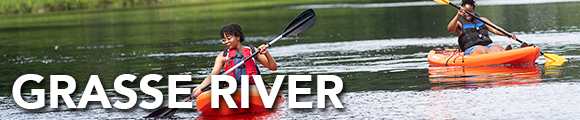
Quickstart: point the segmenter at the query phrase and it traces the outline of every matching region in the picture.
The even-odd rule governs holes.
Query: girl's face
[[[473,14],[474,14],[474,7],[472,5],[468,4],[465,5],[461,7],[465,8],[464,9]],[[472,16],[466,13],[463,17],[468,21],[470,21],[474,18]]]
[[[233,49],[240,45],[239,37],[234,35],[228,35],[224,33],[224,38],[222,38],[221,42],[229,49]]]

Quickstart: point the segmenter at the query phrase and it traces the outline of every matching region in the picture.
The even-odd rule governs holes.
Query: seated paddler
[[[491,53],[495,52],[499,52],[512,49],[510,45],[505,48],[498,45],[493,44],[493,42],[490,38],[488,32],[498,35],[507,37],[508,35],[504,34],[498,30],[497,30],[490,26],[495,26],[499,29],[503,30],[503,28],[497,26],[492,22],[488,19],[484,17],[479,17],[483,20],[491,24],[486,24],[483,22],[466,13],[465,14],[465,10],[477,16],[475,13],[476,6],[474,0],[462,0],[461,4],[461,9],[457,13],[454,18],[450,21],[446,29],[451,33],[455,32],[459,37],[458,41],[459,47],[464,53],[464,55],[471,55]],[[518,38],[514,35],[512,33],[510,39],[516,39]],[[525,43],[521,46],[524,47],[528,45]]]
[[[260,73],[256,63],[259,63],[270,70],[274,71],[277,70],[276,62],[273,58],[268,51],[266,45],[262,45],[257,48],[251,45],[242,45],[245,39],[241,26],[235,23],[234,23],[223,26],[220,31],[221,41],[226,47],[223,52],[216,56],[213,68],[211,71],[210,76],[206,77],[200,85],[193,90],[193,92],[196,96],[202,93],[201,88],[211,83],[211,75],[219,75],[222,68],[226,71],[230,69],[234,69],[234,71],[227,74],[228,75],[234,77],[237,81],[241,81],[241,75],[249,75],[249,81],[250,85],[256,84],[255,83],[251,75],[259,75]],[[237,64],[247,58],[251,56],[251,54],[257,50],[261,50],[260,53],[246,62],[241,66],[237,68],[232,68]]]

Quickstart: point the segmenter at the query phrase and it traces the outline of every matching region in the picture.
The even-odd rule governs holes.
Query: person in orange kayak
[[[464,51],[464,55],[472,55],[499,52],[512,49],[510,45],[505,48],[498,45],[494,45],[488,35],[488,31],[497,35],[506,36],[506,37],[509,35],[504,34],[497,30],[491,27],[491,25],[503,30],[503,29],[493,23],[488,19],[482,16],[481,19],[491,24],[490,25],[476,19],[472,16],[464,12],[466,10],[471,13],[475,14],[475,2],[472,0],[462,0],[461,5],[461,10],[459,10],[454,18],[450,22],[447,27],[447,30],[451,33],[455,32],[459,37],[458,41],[461,50]],[[516,39],[518,38],[514,35],[512,33],[510,39]],[[521,47],[526,47],[525,42]]]
[[[240,44],[245,40],[241,25],[234,23],[223,26],[220,31],[221,41],[226,47],[223,52],[218,55],[215,60],[213,68],[209,76],[205,78],[203,82],[197,87],[193,91],[196,96],[202,93],[201,87],[208,85],[211,81],[211,75],[219,75],[222,68],[225,68],[225,71],[229,70],[238,63],[243,61],[244,59],[248,57],[256,50],[261,50],[261,52],[252,59],[251,59],[246,62],[241,66],[237,68],[232,72],[227,75],[234,77],[237,81],[241,81],[241,75],[259,75],[260,73],[255,61],[260,63],[267,68],[273,71],[277,70],[276,62],[270,54],[267,49],[266,45],[262,45],[256,48],[251,45],[245,46]],[[249,80],[250,85],[255,83],[252,76],[250,76]]]

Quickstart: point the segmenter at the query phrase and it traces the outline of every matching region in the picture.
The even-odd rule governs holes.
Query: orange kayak
[[[280,92],[278,92],[276,99],[273,104],[272,108],[265,108],[262,102],[261,98],[255,85],[249,87],[249,108],[233,108],[229,108],[226,103],[222,97],[220,97],[220,104],[219,108],[211,108],[211,90],[203,93],[198,96],[196,102],[197,108],[199,113],[203,115],[220,116],[233,115],[237,114],[250,113],[261,112],[265,111],[274,110],[281,106],[284,101],[284,95]],[[231,95],[237,107],[241,107],[241,88],[239,88]],[[267,88],[268,94],[271,89]]]
[[[540,56],[540,49],[536,46],[529,46],[531,47],[526,47],[518,49],[510,50],[502,52],[474,55],[464,55],[463,52],[459,52],[455,49],[435,50],[431,50],[428,55],[428,60],[431,65],[440,66],[479,66],[490,65],[505,64],[528,63],[534,63],[536,59]]]

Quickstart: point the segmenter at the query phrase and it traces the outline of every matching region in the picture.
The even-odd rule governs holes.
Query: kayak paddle
[[[291,21],[291,22],[280,35],[275,38],[265,46],[269,47],[283,37],[290,36],[296,36],[297,34],[302,32],[310,28],[315,24],[317,20],[315,12],[311,9],[309,9],[303,12]],[[172,116],[176,112],[178,108],[172,108],[164,107],[162,108],[157,110],[145,117],[167,117]],[[242,61],[220,75],[226,75],[242,65],[247,61],[256,56],[262,50],[257,50],[247,58],[246,58]],[[187,102],[193,99],[198,98],[196,97],[198,96],[193,93],[186,99],[182,100],[182,102]],[[211,84],[212,83],[209,84],[204,86],[199,90],[204,91],[208,90],[208,89]]]
[[[561,65],[568,60],[562,57],[555,54],[547,53],[545,53],[540,51],[541,55],[542,55],[549,61],[544,64],[546,65]],[[493,25],[488,23],[488,22],[483,20],[479,17],[465,10],[464,12],[467,13],[477,19],[481,21],[495,29],[501,32],[509,37],[513,37],[509,33],[501,29],[500,29]],[[458,9],[462,9],[460,7],[454,4],[449,2],[449,0],[432,0],[438,3],[444,4],[448,4]],[[518,39],[514,39],[517,41],[521,43],[525,43],[524,42]]]

